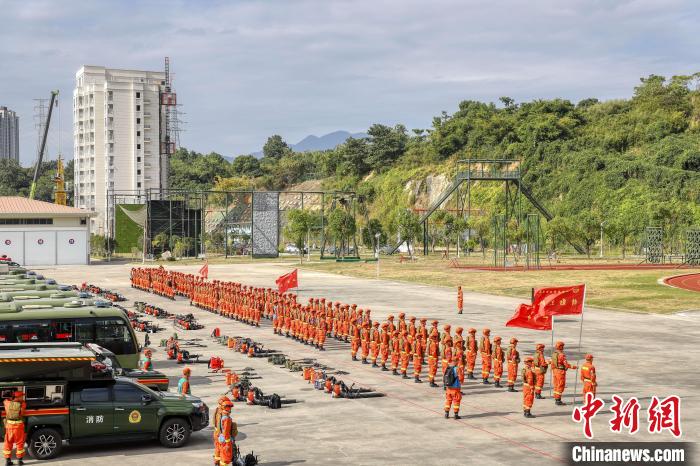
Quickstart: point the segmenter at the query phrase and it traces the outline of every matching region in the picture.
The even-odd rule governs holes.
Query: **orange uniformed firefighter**
[[[534,358],[533,369],[534,370],[536,379],[535,384],[535,397],[538,399],[544,399],[541,393],[544,385],[545,377],[549,363],[544,356],[545,345],[541,343],[537,344]]]
[[[218,405],[214,413],[213,420],[213,425],[214,429],[213,431],[214,453],[214,465],[218,466],[220,462],[220,452],[221,446],[218,439],[220,432],[220,424],[222,413],[223,403],[226,401],[232,401],[225,395],[220,397],[218,401]]]
[[[467,362],[466,366],[467,376],[468,379],[474,379],[473,373],[475,366],[476,361],[476,357],[478,349],[476,339],[476,329],[472,328],[469,328],[466,346],[466,356]]]
[[[237,425],[231,418],[231,410],[233,403],[229,400],[222,403],[221,415],[219,423],[219,433],[218,437],[220,456],[220,466],[231,466],[233,462],[235,436],[236,438],[238,432]]]
[[[444,410],[445,414],[445,418],[449,418],[449,414],[451,409],[453,410],[455,419],[460,419],[459,411],[462,397],[461,386],[459,370],[454,359],[451,359],[444,373],[445,399]]]
[[[15,391],[11,400],[7,399],[3,401],[5,417],[4,424],[5,431],[3,451],[7,466],[13,464],[11,459],[13,447],[16,449],[16,455],[20,465],[24,464],[23,459],[25,452],[25,415],[26,405],[24,401],[24,393],[20,391]]]
[[[518,339],[514,337],[510,341],[510,346],[507,352],[506,356],[508,376],[508,391],[512,392],[516,391],[514,387],[517,377],[518,365],[520,361],[520,357],[517,348]]]
[[[439,386],[435,383],[435,379],[438,367],[439,349],[439,345],[438,336],[437,332],[433,332],[430,336],[429,339],[427,351],[428,355],[428,378],[431,387],[435,387]]]
[[[178,385],[178,393],[182,396],[191,394],[190,384],[189,381],[191,373],[191,369],[187,367],[183,369],[183,377],[179,380]]]
[[[532,371],[533,357],[529,356],[525,358],[525,366],[522,371],[523,389],[523,404],[524,416],[528,418],[535,417],[531,414],[531,410],[534,400],[534,386],[536,378],[533,369]]]
[[[491,371],[492,353],[490,338],[490,328],[483,328],[483,335],[481,339],[480,348],[482,367],[482,374],[483,384],[487,384],[489,383],[488,379]]]
[[[593,364],[593,355],[588,353],[585,357],[585,361],[581,368],[581,374],[580,376],[583,383],[583,396],[585,397],[586,393],[592,393],[595,398],[597,387],[597,379],[596,370]]]
[[[462,314],[463,312],[463,294],[462,287],[458,285],[457,296],[457,302],[458,314]]]
[[[500,382],[503,372],[503,366],[505,358],[503,350],[501,346],[501,342],[502,340],[500,336],[496,336],[493,341],[494,345],[492,356],[493,364],[493,371],[495,384],[494,386],[499,388],[501,387]]]
[[[555,345],[555,351],[551,362],[553,379],[553,393],[556,405],[564,405],[565,403],[561,400],[566,384],[566,373],[568,369],[576,369],[577,366],[569,364],[563,351],[564,347],[564,343],[561,341],[557,341]]]

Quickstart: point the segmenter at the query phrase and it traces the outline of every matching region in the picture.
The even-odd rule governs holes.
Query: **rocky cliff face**
[[[429,175],[421,179],[411,180],[407,182],[404,188],[408,194],[411,204],[417,209],[427,209],[441,194],[451,183],[451,179],[442,173],[438,175]]]

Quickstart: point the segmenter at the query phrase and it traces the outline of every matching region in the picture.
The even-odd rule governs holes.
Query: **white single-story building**
[[[0,196],[0,256],[5,255],[24,266],[90,264],[90,217],[96,213],[80,209],[21,197],[10,196],[6,197]]]

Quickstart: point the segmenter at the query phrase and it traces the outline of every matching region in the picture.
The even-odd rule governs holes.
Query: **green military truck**
[[[203,429],[209,422],[208,407],[199,398],[166,392],[157,392],[128,378],[115,376],[98,361],[93,351],[84,347],[46,347],[28,344],[0,348],[0,395],[4,400],[18,390],[24,392],[27,405],[25,424],[27,432],[28,451],[35,459],[50,459],[60,454],[64,441],[71,445],[91,444],[158,439],[164,447],[177,448],[186,444],[192,432]]]

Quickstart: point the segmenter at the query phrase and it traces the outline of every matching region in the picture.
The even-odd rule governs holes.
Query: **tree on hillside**
[[[422,227],[418,215],[410,209],[399,209],[395,214],[395,219],[396,229],[400,239],[406,242],[410,257],[413,259],[413,244],[417,237],[418,239],[422,232]]]
[[[263,153],[264,157],[277,160],[281,159],[283,156],[291,154],[292,150],[280,135],[275,134],[269,137],[263,147]]]
[[[370,144],[369,153],[365,160],[366,164],[370,170],[384,171],[392,164],[403,154],[409,139],[405,126],[399,124],[392,128],[388,126],[379,124],[375,124],[371,126],[367,132]]]
[[[573,216],[570,222],[570,233],[579,243],[583,243],[588,258],[591,258],[591,248],[599,238],[600,232],[600,220],[590,212],[582,212]]]
[[[362,176],[369,172],[369,167],[367,161],[370,157],[370,145],[366,139],[358,139],[350,137],[342,144],[336,148],[335,152],[339,155],[341,162],[336,168],[336,173],[341,174],[358,176]]]
[[[231,164],[231,174],[234,176],[238,176],[257,177],[263,175],[260,166],[260,162],[254,155],[242,155],[235,158]]]
[[[287,214],[287,223],[284,230],[285,235],[290,239],[297,248],[299,253],[300,265],[303,260],[305,241],[313,224],[313,218],[308,211],[300,209],[292,209]]]

